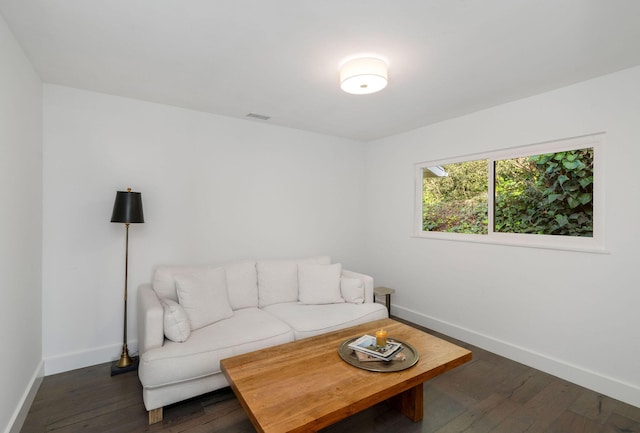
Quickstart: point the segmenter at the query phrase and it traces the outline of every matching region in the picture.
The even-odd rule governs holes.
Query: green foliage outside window
[[[593,237],[593,148],[582,149],[495,161],[494,232],[500,232]],[[473,234],[488,234],[488,160],[481,160],[443,165],[447,177],[425,177],[423,181],[423,230]]]
[[[487,188],[488,178],[488,160],[477,160],[451,164],[442,167],[446,172],[448,176],[440,177],[426,177],[423,182],[423,231],[438,231],[458,233],[481,234],[487,234],[488,213]]]

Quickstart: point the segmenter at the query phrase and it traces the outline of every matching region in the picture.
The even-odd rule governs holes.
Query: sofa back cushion
[[[261,260],[256,263],[258,286],[258,291],[259,307],[280,303],[298,301],[298,264],[330,265],[330,257],[326,256],[320,256],[309,258],[290,260]]]
[[[227,286],[230,304],[233,310],[252,307],[258,307],[258,289],[257,284],[256,261],[243,261],[228,263],[223,266],[226,272]]]
[[[256,268],[256,261],[245,260],[243,261],[232,262],[222,265],[226,274],[226,280],[229,302],[233,310],[250,307],[258,307],[258,294]],[[153,289],[160,298],[169,299],[177,302],[178,298],[176,290],[176,276],[197,273],[214,267],[210,265],[201,265],[197,266],[160,266],[156,268],[153,281]]]
[[[161,266],[157,267],[155,272],[152,286],[158,297],[172,300],[178,302],[178,298],[176,290],[175,275],[185,275],[196,273],[211,268],[211,266],[206,266],[202,265],[200,266]]]
[[[221,266],[225,269],[229,302],[233,310],[251,307],[261,307],[277,303],[298,301],[298,264],[330,265],[331,261],[330,256],[318,256],[301,259],[281,260],[262,260],[257,262],[248,260],[228,263]],[[198,266],[160,266],[156,268],[153,281],[153,289],[160,298],[170,299],[178,302],[175,277],[181,275],[187,275],[214,268],[210,265],[200,265]]]

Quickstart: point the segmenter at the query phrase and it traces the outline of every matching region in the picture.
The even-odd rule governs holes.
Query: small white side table
[[[391,315],[390,307],[391,305],[391,295],[395,293],[395,289],[381,286],[374,288],[374,297],[377,296],[385,296],[385,304],[387,308],[389,316]]]

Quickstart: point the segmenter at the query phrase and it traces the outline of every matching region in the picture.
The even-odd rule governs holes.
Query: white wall
[[[52,85],[44,85],[44,177],[43,304],[45,369],[48,374],[117,359],[122,341],[122,296],[124,280],[124,225],[109,223],[116,191],[130,187],[142,193],[146,223],[130,226],[129,321],[130,350],[136,351],[135,300],[138,285],[151,280],[153,267],[160,264],[215,263],[241,258],[286,257],[326,254],[354,271],[361,267],[364,180],[364,149],[361,143],[248,121],[227,118],[156,104],[88,92]]]
[[[640,240],[640,202],[636,184],[640,159],[640,71],[639,67],[371,143],[367,149],[367,265],[364,271],[374,275],[377,284],[395,287],[392,313],[415,321],[638,406],[640,402],[640,315],[637,310],[640,303],[640,257],[637,251]],[[606,224],[606,245],[610,254],[596,254],[412,238],[414,187],[414,163],[605,131],[605,177],[596,181],[605,182]]]
[[[28,407],[42,375],[41,351],[42,337],[41,305],[42,179],[42,84],[0,15],[0,198],[2,202],[0,209],[0,290],[2,294],[3,312],[0,316],[0,328],[2,332],[2,355],[0,359],[0,431],[13,431],[20,428]]]

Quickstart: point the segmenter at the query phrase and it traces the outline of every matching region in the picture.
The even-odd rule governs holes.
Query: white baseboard
[[[552,358],[519,346],[452,324],[394,304],[392,308],[393,314],[398,317],[452,337],[513,360],[532,367],[563,379],[640,408],[640,387],[573,365],[562,360]]]
[[[46,376],[73,370],[85,367],[113,361],[119,359],[122,349],[122,344],[120,343],[100,347],[82,351],[78,351],[44,358],[44,372]],[[137,354],[137,340],[127,342],[129,352],[132,357]]]
[[[29,411],[32,403],[42,382],[44,374],[44,365],[43,361],[40,361],[31,379],[10,420],[7,427],[6,433],[19,433],[23,425]]]

